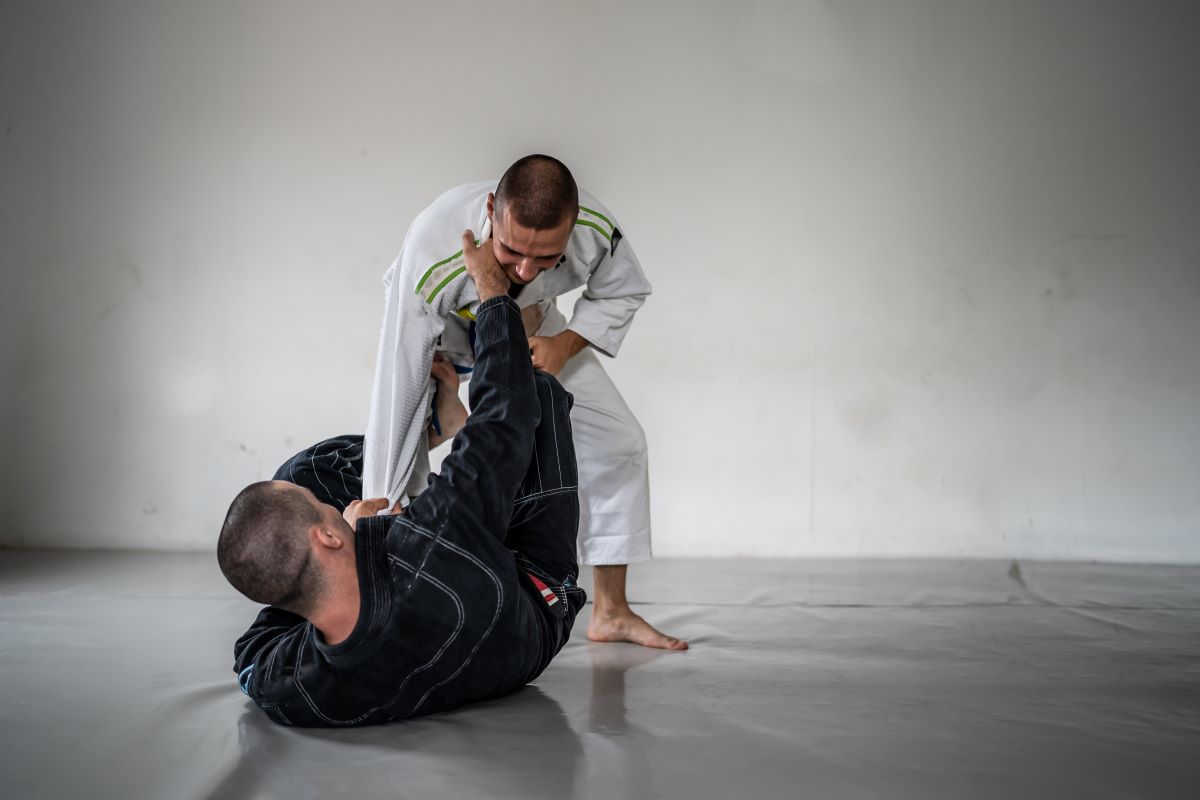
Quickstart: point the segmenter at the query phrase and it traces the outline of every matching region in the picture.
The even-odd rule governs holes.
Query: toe
[[[639,620],[639,624],[632,638],[635,642],[644,646],[660,649],[675,650],[685,650],[688,646],[687,642],[664,634],[651,626],[643,620]]]
[[[679,651],[688,649],[688,643],[677,638],[659,634],[655,641],[651,646],[662,649],[675,650]]]

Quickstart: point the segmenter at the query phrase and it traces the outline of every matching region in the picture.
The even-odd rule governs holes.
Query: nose
[[[522,280],[529,281],[536,277],[539,271],[534,264],[532,259],[526,258],[520,261],[516,267],[516,271],[518,275]]]

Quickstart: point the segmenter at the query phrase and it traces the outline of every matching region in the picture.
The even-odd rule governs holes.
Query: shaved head
[[[238,494],[229,508],[219,537],[217,553],[220,568],[233,587],[255,602],[281,607],[307,617],[321,589],[321,575],[308,547],[308,529],[322,523],[320,513],[298,487],[279,481],[263,481],[251,485]]]
[[[495,211],[497,215],[510,214],[512,220],[525,227],[537,230],[546,230],[560,227],[568,218],[572,219],[578,214],[578,188],[568,168],[560,161],[550,156],[535,154],[521,158],[504,173],[495,194]]]

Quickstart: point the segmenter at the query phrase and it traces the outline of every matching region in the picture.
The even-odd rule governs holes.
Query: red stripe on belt
[[[559,602],[558,596],[541,580],[533,574],[527,571],[528,576],[539,591],[549,606],[551,606]]]

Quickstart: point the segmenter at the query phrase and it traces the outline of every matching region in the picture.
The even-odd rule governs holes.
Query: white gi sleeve
[[[599,232],[597,256],[584,290],[574,307],[572,317],[567,327],[585,338],[597,349],[611,357],[615,357],[637,311],[652,291],[635,254],[617,226],[611,213],[592,202],[588,207],[581,206],[577,224]]]
[[[385,275],[386,299],[364,448],[363,498],[387,497],[390,505],[407,496],[406,488],[418,463],[425,463],[428,427],[434,387],[430,372],[434,350],[445,327],[444,316],[472,306],[477,300],[473,282],[467,277],[461,251],[438,260],[436,244],[455,240],[446,236],[429,236],[417,220],[410,231],[396,261]]]

